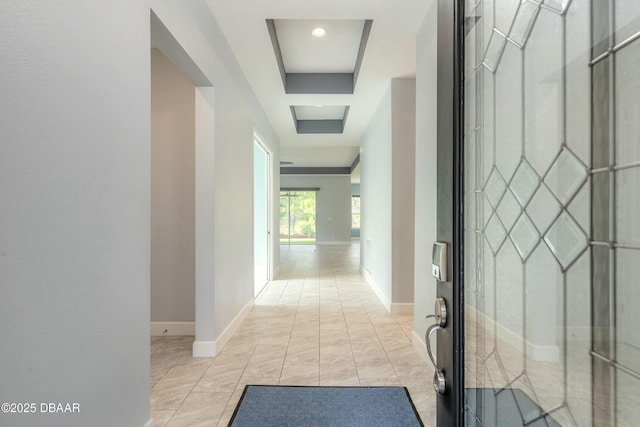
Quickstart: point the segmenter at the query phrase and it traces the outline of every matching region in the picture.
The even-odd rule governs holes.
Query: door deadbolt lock
[[[443,395],[446,390],[446,382],[444,374],[439,368],[433,354],[431,347],[431,337],[434,332],[445,327],[447,322],[447,310],[446,301],[441,296],[435,300],[434,314],[426,316],[428,318],[434,318],[436,322],[428,328],[425,337],[427,351],[429,358],[435,370],[433,380],[433,385],[434,389],[439,395]]]

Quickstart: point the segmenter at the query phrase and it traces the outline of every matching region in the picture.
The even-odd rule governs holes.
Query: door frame
[[[272,220],[273,216],[273,189],[272,162],[273,154],[269,147],[261,136],[258,131],[253,129],[253,143],[265,152],[266,160],[265,181],[266,191],[266,229],[267,233],[266,244],[267,248],[266,272],[266,280],[265,284],[261,289],[261,291],[272,278],[273,264],[273,258],[272,254],[273,248],[272,230],[273,226]],[[254,297],[260,293],[255,291],[255,283],[254,286]],[[255,173],[255,157],[253,160],[254,171]],[[255,188],[254,190],[254,204],[255,202]],[[255,241],[255,229],[254,231],[254,243]],[[254,264],[255,267],[255,259]]]
[[[464,423],[464,281],[464,144],[464,0],[438,0],[438,14],[437,71],[438,79],[437,100],[438,104],[437,127],[437,240],[449,243],[450,248],[447,259],[449,281],[436,283],[436,296],[444,298],[447,304],[447,325],[437,332],[437,366],[445,374],[446,386],[444,394],[437,397],[437,426],[464,426]]]

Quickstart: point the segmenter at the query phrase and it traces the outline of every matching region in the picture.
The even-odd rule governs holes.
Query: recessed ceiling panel
[[[324,106],[318,105],[316,106],[290,106],[294,125],[298,134],[340,134],[344,132],[345,124],[350,106]]]
[[[345,115],[345,110],[346,106],[294,106],[295,113],[298,120],[342,120]]]
[[[301,20],[275,19],[275,26],[285,69],[287,73],[353,73],[357,58],[365,22],[364,20]],[[325,29],[327,34],[323,37],[316,37],[312,36],[312,30],[318,27]]]

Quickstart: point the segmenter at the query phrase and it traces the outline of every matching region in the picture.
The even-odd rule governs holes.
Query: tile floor
[[[349,386],[368,385],[401,385],[407,387],[425,425],[435,426],[435,397],[431,384],[432,370],[411,345],[413,315],[390,316],[359,272],[359,245],[355,243],[349,246],[282,246],[280,274],[256,299],[255,306],[237,332],[216,358],[191,358],[192,337],[153,337],[151,341],[151,413],[157,427],[200,426],[227,426],[246,384],[315,385]]]

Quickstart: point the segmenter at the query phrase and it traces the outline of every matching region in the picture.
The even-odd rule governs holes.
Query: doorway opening
[[[294,244],[316,244],[316,190],[290,190],[288,191],[281,191],[280,196],[280,243],[289,245]]]
[[[270,198],[270,154],[266,148],[261,142],[256,134],[254,137],[254,296],[257,296],[259,292],[263,289],[270,279],[269,271],[270,259]]]
[[[215,90],[212,83],[203,73],[152,10],[150,19],[151,41],[151,184],[151,336],[194,336],[193,357],[213,357],[216,353],[214,312],[215,306],[208,297],[215,293],[216,273],[212,255],[215,247]]]

